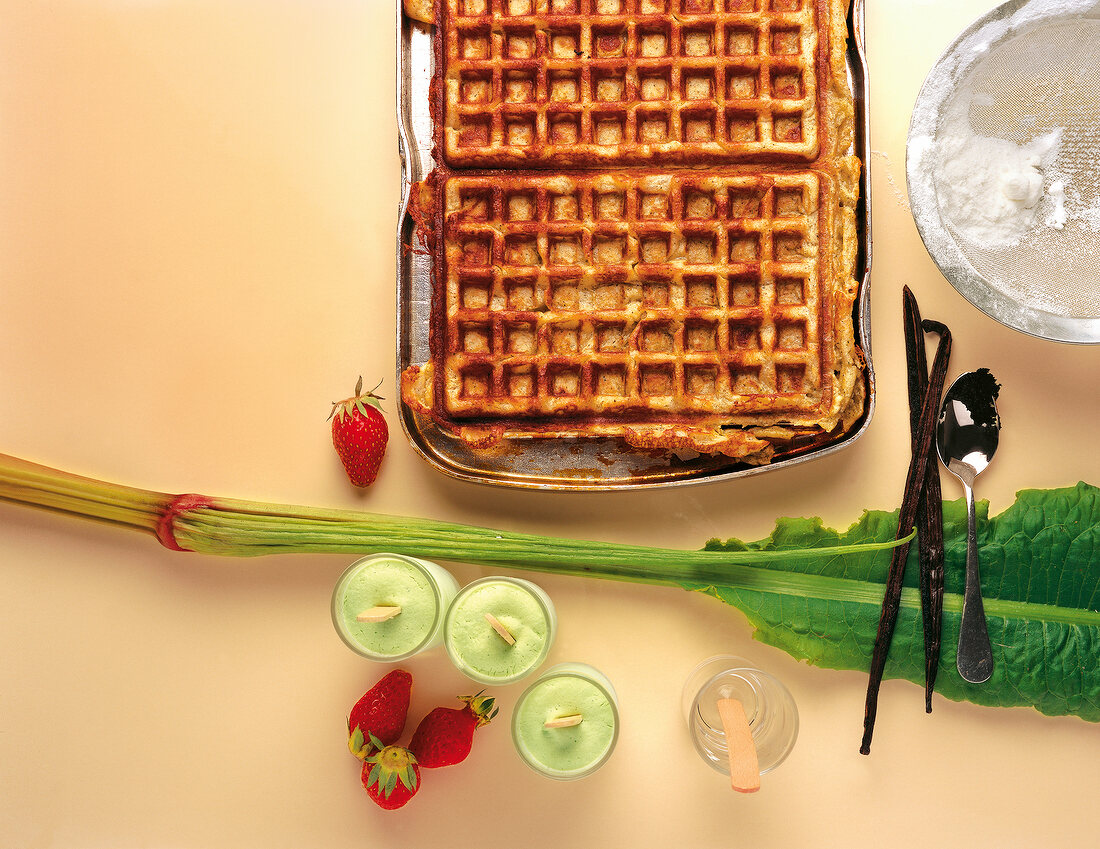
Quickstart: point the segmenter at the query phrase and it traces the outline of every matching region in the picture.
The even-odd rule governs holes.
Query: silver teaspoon
[[[937,451],[942,464],[961,481],[965,493],[968,515],[967,553],[964,598],[957,654],[957,668],[963,679],[972,683],[983,683],[991,677],[993,665],[992,654],[981,592],[973,486],[975,478],[988,466],[998,446],[1000,425],[996,402],[1000,388],[993,376],[986,368],[960,375],[945,393],[937,425]]]

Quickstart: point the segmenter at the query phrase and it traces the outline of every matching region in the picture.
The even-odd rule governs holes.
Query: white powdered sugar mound
[[[1039,202],[1044,193],[1044,172],[1056,157],[1061,138],[1061,130],[1054,130],[1023,145],[974,133],[969,119],[972,97],[958,97],[939,130],[934,171],[941,213],[949,227],[964,239],[988,248],[1009,246],[1017,243],[1039,221]],[[1060,216],[1054,210],[1044,221],[1056,221]]]
[[[953,64],[937,77],[934,90],[922,94],[930,108],[913,118],[909,155],[936,176],[932,186],[937,196],[923,199],[937,204],[952,231],[969,242],[990,249],[1012,246],[1037,225],[1060,229],[1071,217],[1087,225],[1095,220],[1075,199],[1081,197],[1067,185],[1057,161],[1063,134],[1058,128],[1023,144],[975,132],[970,115],[973,107],[985,105],[988,98],[963,84],[965,76],[997,44],[1053,16],[1083,14],[1100,6],[1097,0],[1031,0],[1007,18],[991,22],[970,35],[954,51]]]
[[[950,279],[976,279],[1004,294],[1023,311],[1032,310],[1066,317],[1100,318],[1100,101],[1100,0],[1030,0],[1012,12],[995,10],[959,38],[929,75],[921,91],[910,127],[907,161],[909,200],[930,252]]]

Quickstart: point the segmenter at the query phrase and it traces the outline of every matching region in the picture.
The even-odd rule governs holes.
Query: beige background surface
[[[928,259],[904,203],[904,146],[910,106],[938,52],[992,0],[878,0],[869,4],[874,202],[873,351],[880,387],[876,420],[856,446],[817,463],[737,482],[631,494],[516,493],[452,482],[428,467],[396,431],[380,480],[366,493],[350,488],[331,449],[325,416],[361,372],[394,393],[394,229],[399,177],[394,113],[394,11],[382,0],[0,0],[0,451],[93,476],[151,488],[436,517],[562,535],[695,548],[710,536],[762,537],[778,515],[816,515],[844,527],[866,507],[896,507],[908,458],[899,287],[912,286],[926,316],[948,320],[957,338],[951,373],[988,365],[1002,381],[1003,445],[979,490],[1000,511],[1020,488],[1100,482],[1096,445],[1098,350],[1040,342],[996,325],[957,296]],[[873,755],[858,755],[866,675],[813,669],[756,642],[738,611],[685,592],[562,577],[539,578],[558,604],[561,631],[550,660],[580,659],[601,667],[618,686],[625,720],[617,754],[601,772],[579,785],[539,780],[513,754],[506,723],[520,684],[499,691],[505,710],[461,768],[433,773],[412,806],[389,815],[365,800],[342,737],[346,710],[385,669],[356,658],[340,644],[328,621],[327,598],[347,556],[289,556],[243,561],[170,553],[145,536],[3,504],[0,522],[0,845],[14,847],[230,847],[527,845],[695,846],[1091,846],[1099,823],[1094,789],[1100,730],[1079,720],[938,701],[926,717],[918,687],[897,681],[884,685]],[[748,656],[786,681],[801,707],[802,733],[794,753],[753,798],[736,797],[690,750],[678,705],[683,678],[699,659],[730,650]],[[413,718],[470,688],[437,652],[408,663],[416,679]],[[454,563],[462,582],[488,572]]]

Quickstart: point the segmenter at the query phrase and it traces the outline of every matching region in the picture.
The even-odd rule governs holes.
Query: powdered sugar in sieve
[[[1037,336],[1069,342],[1100,343],[1100,2],[1096,0],[1011,0],[972,24],[943,55],[927,78],[917,99],[910,127],[907,156],[908,186],[913,215],[930,254],[953,285],[976,306],[1006,325]]]

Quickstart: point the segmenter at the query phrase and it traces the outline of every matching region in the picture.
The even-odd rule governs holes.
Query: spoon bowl
[[[963,485],[968,511],[966,578],[957,656],[957,669],[965,681],[982,684],[991,677],[993,666],[992,654],[982,598],[977,543],[975,505],[973,489],[975,479],[989,464],[997,448],[1001,423],[996,404],[1000,386],[987,368],[960,375],[945,392],[938,421],[936,434],[937,452],[942,463]]]

